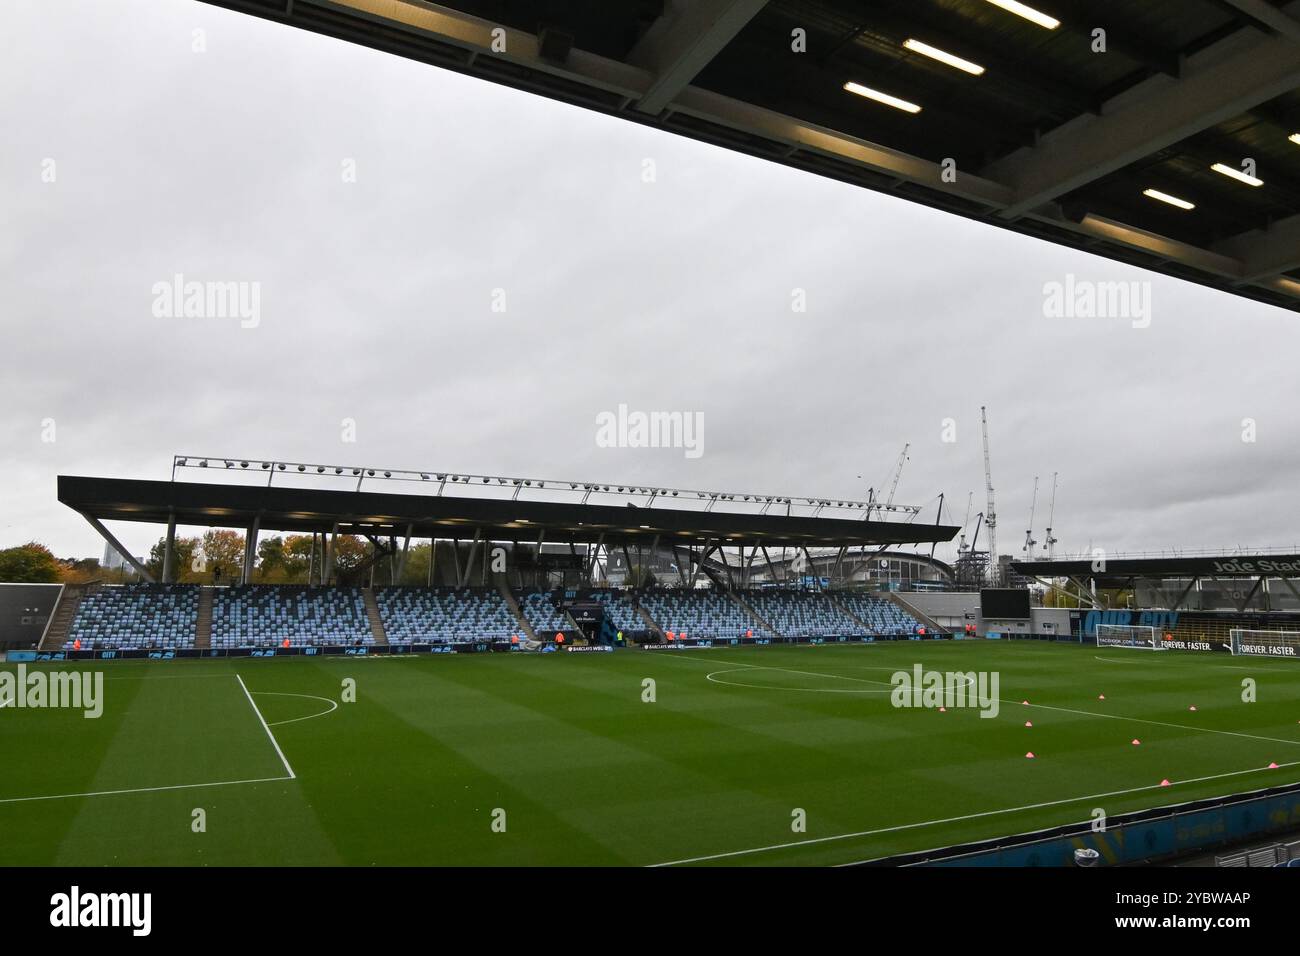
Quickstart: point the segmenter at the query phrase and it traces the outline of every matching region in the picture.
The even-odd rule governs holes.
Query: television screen
[[[1030,597],[1028,589],[981,589],[981,608],[984,619],[1029,619],[1031,615],[1030,610]]]

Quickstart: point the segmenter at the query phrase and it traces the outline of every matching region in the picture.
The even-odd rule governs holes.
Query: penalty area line
[[[267,735],[287,772],[289,779],[296,779],[296,775],[292,769],[279,744],[256,704],[252,696],[240,675],[236,674],[235,677],[240,684],[256,716]]]

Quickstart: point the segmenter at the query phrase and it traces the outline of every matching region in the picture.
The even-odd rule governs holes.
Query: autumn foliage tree
[[[0,581],[19,583],[58,583],[61,579],[61,565],[48,548],[37,542],[33,541],[16,547],[0,550]]]

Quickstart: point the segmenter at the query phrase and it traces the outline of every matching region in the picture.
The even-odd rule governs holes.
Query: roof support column
[[[1193,575],[1189,582],[1176,599],[1167,610],[1176,613],[1189,593],[1196,585],[1199,579],[1198,576]]]
[[[150,583],[156,583],[151,573],[125,549],[112,533],[97,519],[83,513],[83,516],[104,539],[127,563],[131,565],[144,580]]]
[[[400,559],[398,562],[395,577],[394,584],[400,584],[405,571],[409,554],[410,543],[413,530],[413,525],[409,523],[407,524],[404,541]]]
[[[1264,575],[1261,574],[1256,577],[1255,583],[1239,604],[1237,609],[1239,613],[1243,613],[1264,581]]]
[[[336,557],[338,532],[339,525],[337,521],[333,525],[328,542],[322,533],[322,545],[324,553],[324,560],[321,583],[322,586],[329,586],[333,574]]]
[[[175,543],[176,521],[174,513],[169,516],[165,541],[162,575],[163,584],[175,583],[176,578],[175,559]]]
[[[241,583],[246,585],[250,583],[255,559],[257,542],[259,536],[261,516],[260,512],[255,518],[251,527],[246,533],[243,565],[241,579]]]
[[[1291,579],[1285,576],[1281,576],[1279,578],[1288,589],[1298,602],[1300,602],[1300,591],[1297,590]]]

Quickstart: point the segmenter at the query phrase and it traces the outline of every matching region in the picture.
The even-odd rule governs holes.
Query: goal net
[[[1300,631],[1269,630],[1259,629],[1234,629],[1230,631],[1231,651],[1233,655],[1258,656],[1268,656],[1300,658]]]
[[[1166,649],[1157,636],[1155,627],[1143,625],[1119,625],[1099,624],[1096,631],[1097,645],[1101,647],[1119,647],[1152,650],[1162,650]]]

